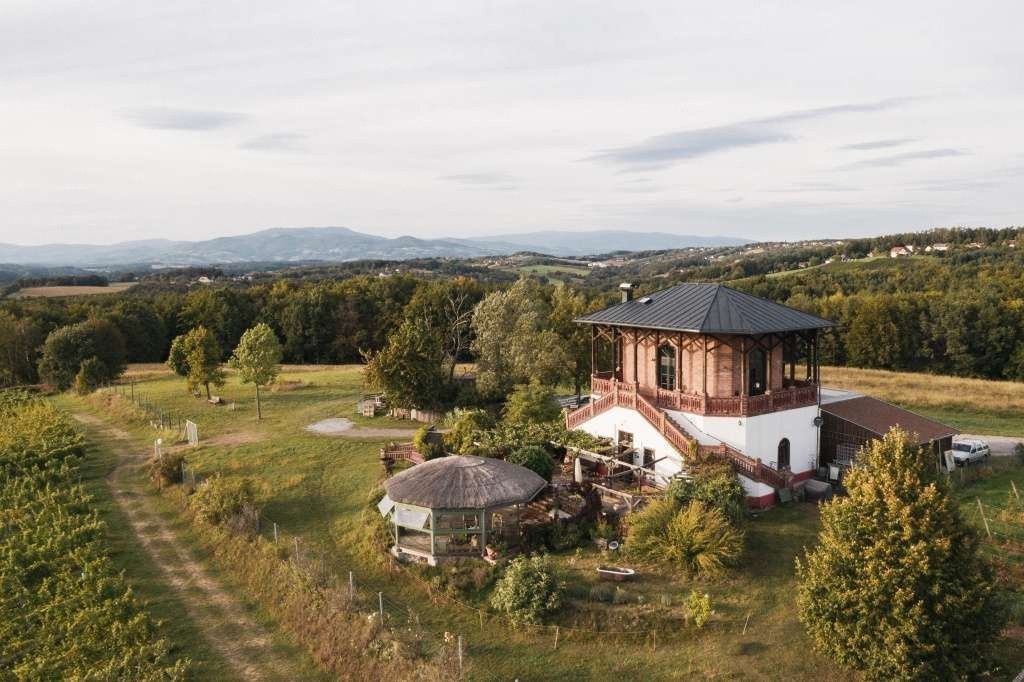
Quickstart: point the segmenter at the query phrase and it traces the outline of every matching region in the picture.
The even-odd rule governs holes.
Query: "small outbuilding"
[[[434,565],[445,559],[483,557],[488,542],[509,542],[517,538],[520,511],[548,487],[545,479],[529,469],[497,459],[468,456],[448,456],[427,461],[400,472],[385,482],[386,495],[378,505],[380,512],[391,521],[394,532],[393,554],[399,558],[412,557]]]

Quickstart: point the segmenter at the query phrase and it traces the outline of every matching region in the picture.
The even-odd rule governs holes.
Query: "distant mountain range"
[[[619,231],[564,232],[558,231],[498,235],[471,239],[424,239],[408,236],[389,238],[359,232],[343,227],[270,228],[250,234],[199,241],[146,240],[128,241],[109,245],[57,244],[26,246],[0,243],[0,263],[27,265],[95,267],[147,264],[170,266],[229,264],[252,262],[347,261],[368,259],[397,260],[434,257],[464,258],[501,255],[529,251],[557,256],[575,256],[613,252],[675,249],[696,246],[733,246],[750,242],[744,239]]]

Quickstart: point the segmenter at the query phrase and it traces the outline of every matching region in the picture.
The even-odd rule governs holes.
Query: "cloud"
[[[916,141],[917,140],[910,138],[899,138],[897,139],[888,139],[862,142],[842,146],[838,149],[845,150],[861,151],[895,147]]]
[[[733,149],[785,142],[795,139],[794,135],[785,128],[791,124],[841,114],[875,112],[897,107],[907,102],[911,98],[893,98],[870,103],[841,105],[792,111],[772,116],[716,126],[667,133],[651,137],[636,144],[601,151],[586,160],[605,162],[627,167],[632,170],[649,170],[665,168],[679,162]]]
[[[244,121],[248,117],[243,114],[231,112],[175,109],[167,108],[146,108],[124,111],[124,115],[135,124],[145,128],[158,129],[204,131],[224,128]]]
[[[968,191],[982,189],[988,189],[1000,186],[1002,184],[996,182],[980,180],[948,180],[923,183],[913,186],[910,189],[917,191]]]
[[[462,184],[466,186],[484,189],[509,190],[517,188],[518,179],[508,174],[491,172],[476,172],[472,173],[456,174],[441,177],[441,179]]]
[[[249,150],[270,151],[297,151],[303,149],[302,141],[307,137],[303,134],[297,133],[280,132],[282,133],[271,133],[255,137],[248,140],[239,145],[240,148]]]
[[[789,187],[766,190],[772,193],[795,193],[818,192],[843,192],[858,191],[861,189],[857,187],[827,182],[806,182],[796,183]]]
[[[968,153],[961,150],[947,148],[940,148],[899,154],[882,157],[878,157],[840,166],[839,169],[852,169],[872,167],[890,167],[897,166],[910,161],[964,156]]]

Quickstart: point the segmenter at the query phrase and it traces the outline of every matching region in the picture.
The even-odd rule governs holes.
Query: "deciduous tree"
[[[242,382],[255,384],[257,419],[261,419],[260,387],[273,383],[279,375],[282,350],[277,338],[268,324],[260,323],[243,334],[230,360],[230,365],[238,371]]]
[[[225,383],[224,373],[220,365],[222,353],[220,346],[212,332],[204,327],[199,326],[173,340],[167,364],[172,370],[186,378],[189,390],[194,391],[200,386],[205,387],[207,399],[211,398],[210,385],[221,386]]]

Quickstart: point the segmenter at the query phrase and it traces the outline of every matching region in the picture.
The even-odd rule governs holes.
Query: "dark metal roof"
[[[544,479],[529,469],[497,459],[453,455],[427,461],[399,473],[386,481],[384,485],[388,497],[396,502],[438,509],[487,509],[528,502],[548,485]]]
[[[846,400],[828,403],[821,406],[822,411],[867,430],[880,437],[885,435],[892,427],[899,426],[911,434],[916,434],[919,444],[925,444],[960,433],[957,429],[869,396],[861,396]]]
[[[577,319],[579,323],[597,324],[704,333],[739,334],[756,334],[830,328],[836,326],[834,322],[718,284],[700,283],[685,283],[615,305]]]

